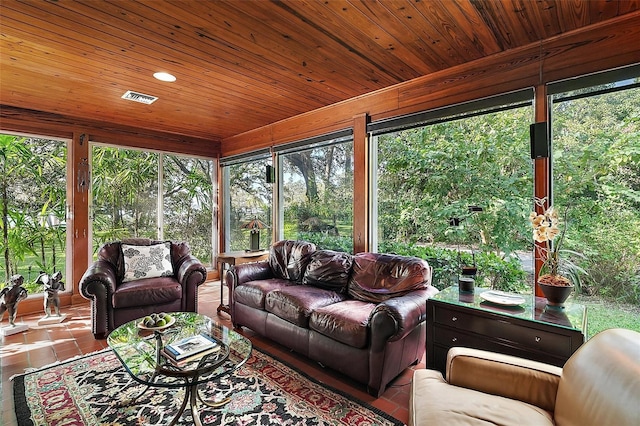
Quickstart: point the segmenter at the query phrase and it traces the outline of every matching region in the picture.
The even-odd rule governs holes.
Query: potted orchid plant
[[[563,219],[564,229],[560,229],[562,224],[557,211],[554,207],[549,207],[541,214],[531,212],[529,219],[533,229],[533,237],[536,242],[542,244],[536,245],[536,258],[543,258],[543,264],[537,281],[549,304],[562,306],[572,291],[574,286],[573,280],[579,280],[580,273],[586,274],[586,271],[568,259],[569,256],[585,257],[581,254],[571,250],[561,249],[565,237],[566,227],[566,221],[568,209],[565,210]],[[564,257],[560,254],[567,255]]]

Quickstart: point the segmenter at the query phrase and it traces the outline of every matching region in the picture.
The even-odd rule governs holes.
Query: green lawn
[[[599,332],[606,329],[613,328],[624,328],[634,330],[640,332],[640,307],[628,304],[623,304],[607,300],[592,296],[576,296],[575,301],[587,306],[587,329],[588,338],[590,338]]]

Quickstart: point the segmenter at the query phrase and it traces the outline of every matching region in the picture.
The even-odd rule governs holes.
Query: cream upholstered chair
[[[562,368],[511,356],[467,348],[451,348],[447,356],[446,382],[439,371],[418,369],[414,374],[410,396],[410,426],[435,425],[517,425],[634,426],[640,425],[640,333],[624,329],[609,329],[597,334],[577,350]]]

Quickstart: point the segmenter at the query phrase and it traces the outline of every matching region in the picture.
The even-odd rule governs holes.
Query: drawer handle
[[[541,337],[537,336],[536,335],[535,340],[538,344],[541,340]]]
[[[455,321],[453,322],[457,321],[457,317],[453,316],[455,317],[452,317],[452,321]]]

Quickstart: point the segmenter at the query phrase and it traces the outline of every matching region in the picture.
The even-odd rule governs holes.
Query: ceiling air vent
[[[158,99],[157,97],[136,92],[128,90],[122,97],[122,99],[129,100],[149,105],[154,102]]]

